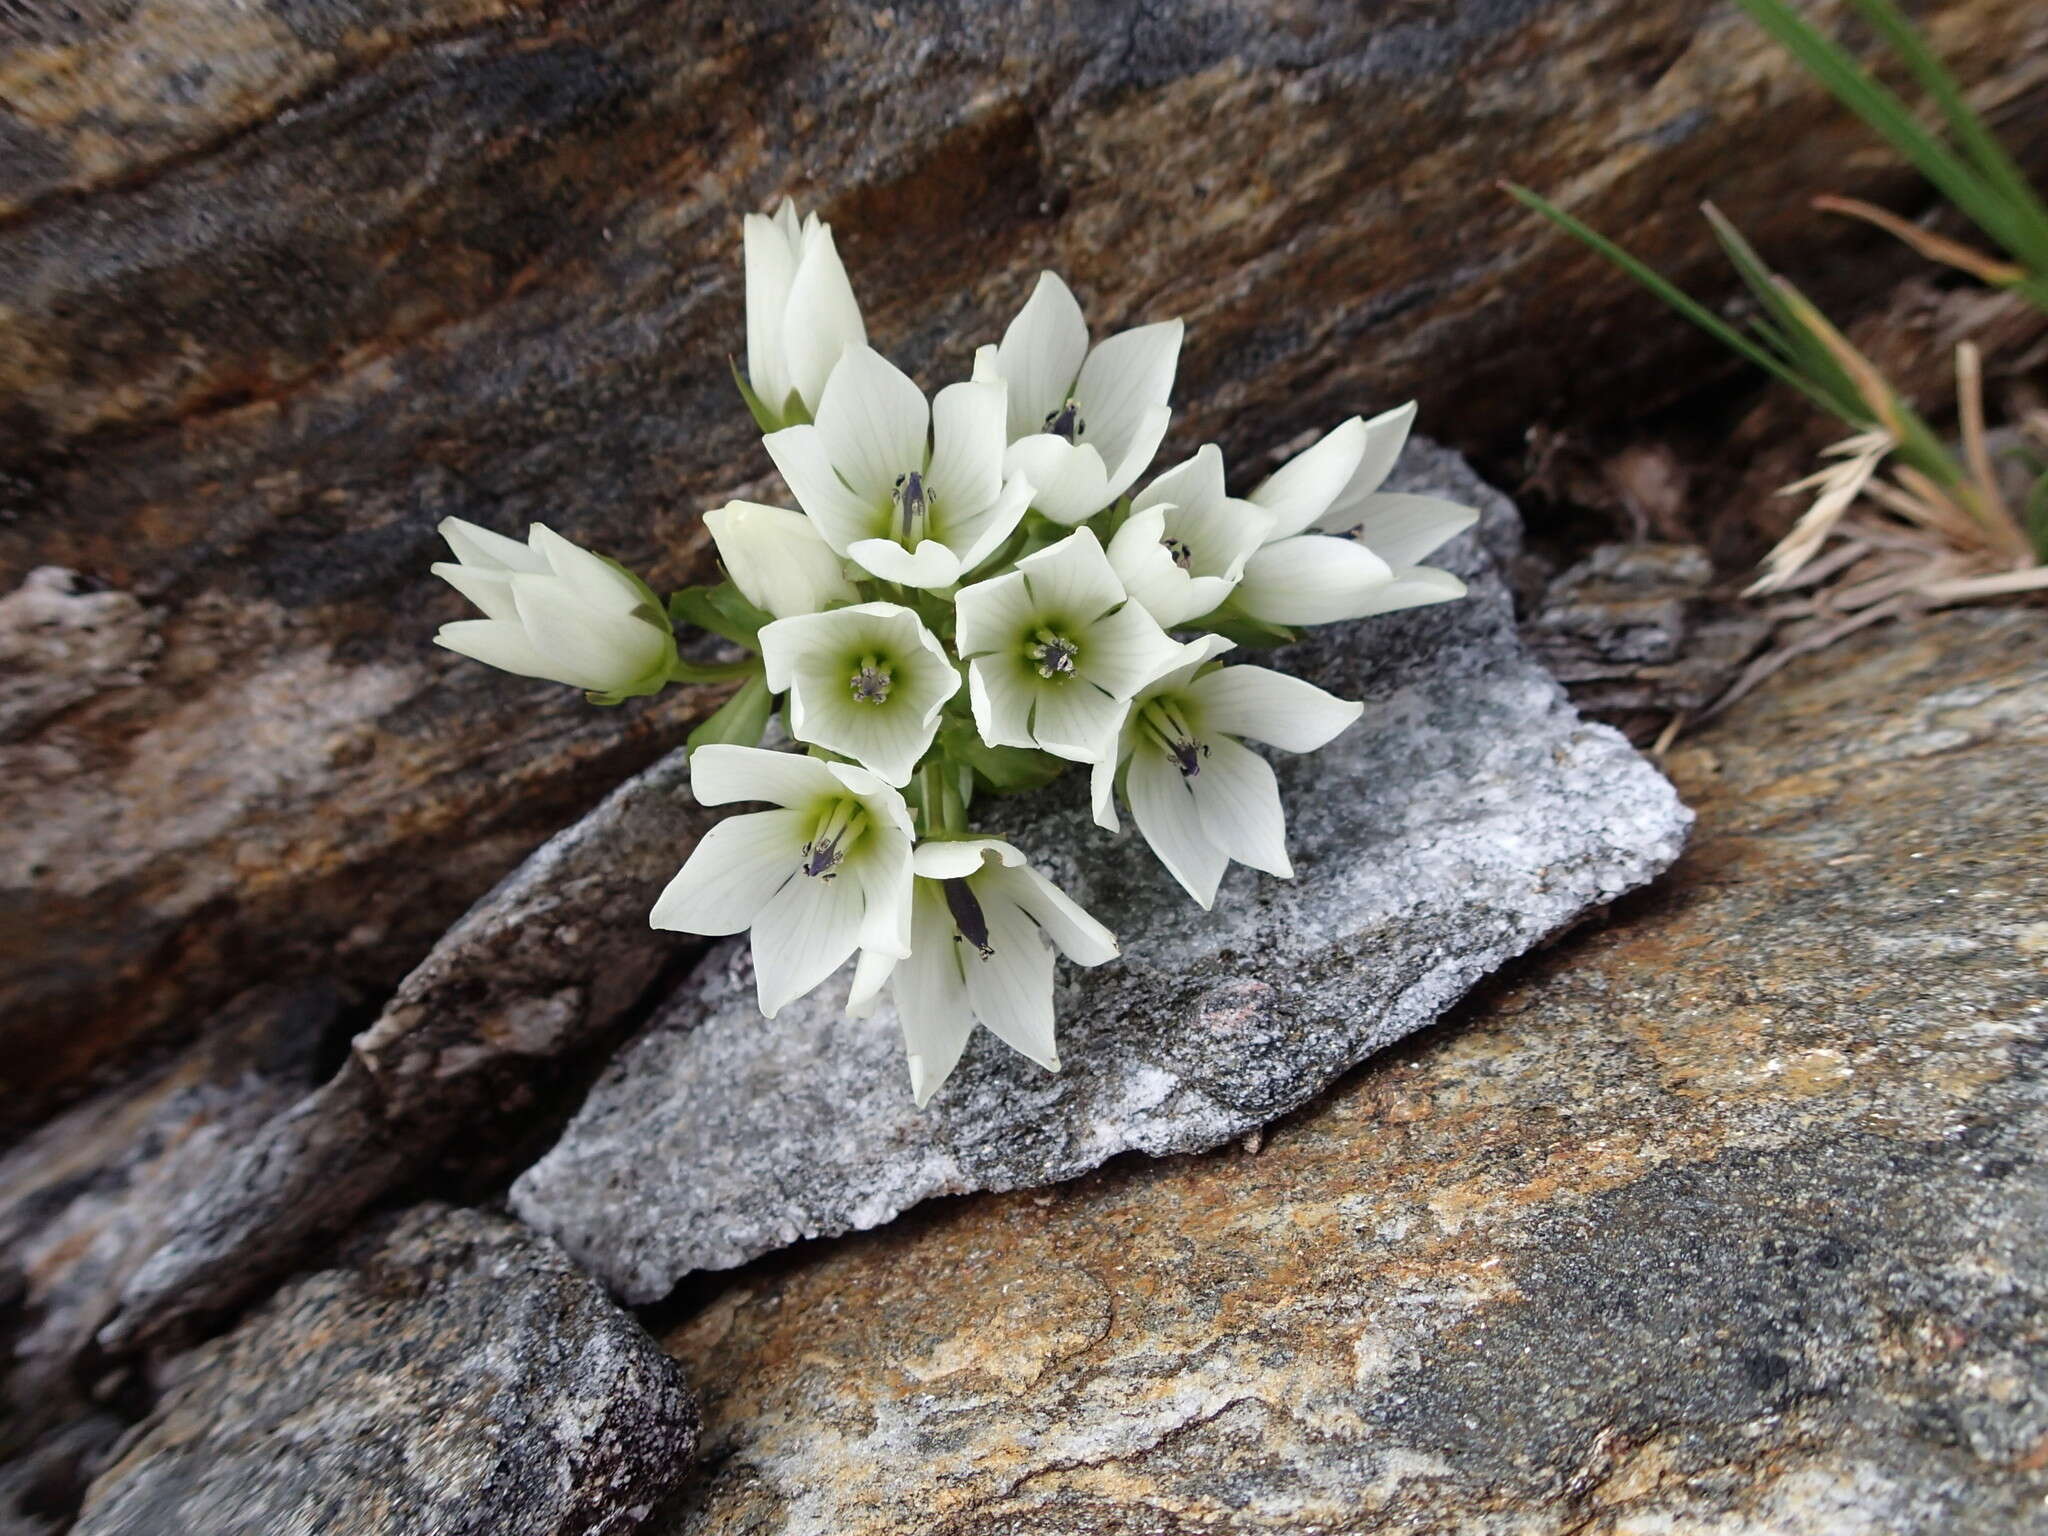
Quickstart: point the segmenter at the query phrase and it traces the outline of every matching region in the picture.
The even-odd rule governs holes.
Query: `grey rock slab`
[[[331,1079],[274,1114],[182,1197],[164,1219],[161,1241],[128,1280],[102,1341],[118,1349],[176,1335],[188,1321],[231,1307],[301,1260],[316,1240],[343,1229],[372,1201],[443,1154],[459,1132],[477,1146],[510,1136],[564,1068],[616,1029],[679,950],[672,936],[650,930],[646,911],[707,820],[687,791],[686,759],[680,749],[623,784],[583,818],[542,846],[472,908],[410,973]]]
[[[1463,602],[1326,629],[1275,664],[1367,705],[1364,720],[1319,754],[1277,759],[1297,873],[1292,883],[1233,868],[1210,915],[1193,906],[1129,829],[1116,841],[1091,825],[1078,773],[1053,792],[1001,804],[988,819],[1120,935],[1121,959],[1087,973],[1063,967],[1058,1002],[1063,1072],[1048,1075],[978,1030],[958,1071],[924,1112],[912,1106],[893,1011],[860,1022],[843,1017],[844,977],[768,1022],[756,1011],[744,941],[722,944],[612,1064],[556,1146],[513,1186],[513,1207],[635,1303],[658,1298],[690,1271],[731,1266],[800,1239],[871,1227],[932,1196],[1069,1179],[1126,1150],[1161,1154],[1215,1147],[1308,1100],[1348,1067],[1432,1021],[1483,975],[1663,870],[1680,852],[1691,818],[1668,783],[1613,730],[1584,723],[1519,643],[1501,572],[1520,534],[1514,509],[1448,450],[1416,442],[1394,483],[1481,506],[1482,524],[1442,555],[1472,586]]]
[[[607,1536],[635,1529],[681,1478],[697,1437],[697,1408],[677,1365],[552,1244],[512,1222],[471,1211],[426,1207],[408,1213],[351,1265],[298,1278],[230,1334],[186,1358],[176,1386],[87,1493],[75,1536],[501,1536]]]

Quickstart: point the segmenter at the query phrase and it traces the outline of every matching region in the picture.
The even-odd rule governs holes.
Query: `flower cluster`
[[[968,815],[979,797],[1036,789],[1073,763],[1088,766],[1096,822],[1115,832],[1119,799],[1162,865],[1206,909],[1232,860],[1281,878],[1292,874],[1274,770],[1246,741],[1297,754],[1317,750],[1358,718],[1361,707],[1275,670],[1223,660],[1236,646],[1286,643],[1300,627],[1458,598],[1461,582],[1421,561],[1477,515],[1438,498],[1381,491],[1412,425],[1414,406],[1344,422],[1238,498],[1214,444],[1143,481],[1165,436],[1184,327],[1173,319],[1095,340],[1068,286],[1048,271],[999,340],[975,352],[970,376],[931,395],[871,347],[829,227],[784,203],[776,216],[745,219],[747,364],[734,378],[796,507],[735,501],[705,515],[726,579],[659,600],[640,578],[536,524],[524,544],[452,518],[441,525],[457,561],[433,567],[486,615],[443,627],[440,644],[513,673],[571,683],[606,705],[680,681],[738,680],[740,687],[690,738],[692,786],[700,803],[770,806],[721,821],[703,838],[652,908],[655,927],[710,935],[750,930],[759,1005],[769,1018],[857,957],[848,1008],[864,1015],[888,992],[902,1025],[914,1098],[922,1106],[954,1068],[976,1019],[1020,1053],[1055,1071],[1054,951],[1085,967],[1114,958],[1116,939],[1005,842],[974,834]],[[677,650],[677,626],[719,637],[726,659],[694,662]],[[760,748],[775,711],[806,755]]]

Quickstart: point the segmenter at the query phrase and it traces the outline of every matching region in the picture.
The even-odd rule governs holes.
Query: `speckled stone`
[[[683,1474],[697,1431],[696,1408],[679,1372],[637,1324],[549,1244],[512,1223],[467,1210],[427,1207],[410,1212],[351,1265],[297,1279],[230,1334],[178,1364],[178,1382],[87,1494],[75,1536],[592,1536],[619,1536],[638,1527]]]
[[[1680,865],[1600,927],[1548,950],[1249,1149],[1121,1163],[1070,1186],[938,1205],[888,1229],[760,1265],[705,1296],[666,1342],[707,1394],[705,1457],[666,1536],[1176,1536],[1484,1532],[1491,1536],[1999,1536],[2048,1530],[2048,1091],[2048,616],[2038,611],[1948,615],[1869,633],[1795,667],[1675,751],[1670,766],[1700,825]]]
[[[1727,366],[1709,342],[1496,190],[1503,175],[1541,188],[1713,295],[1734,285],[1692,201],[1709,190],[1769,253],[1794,252],[1822,281],[1917,259],[1805,205],[1812,191],[1924,196],[1795,65],[1731,7],[1702,0],[1375,0],[970,0],[946,6],[652,5],[632,0],[9,0],[0,29],[0,592],[53,565],[132,597],[162,645],[143,681],[89,696],[0,747],[0,1006],[8,1047],[0,1132],[43,1118],[128,1050],[165,1048],[254,981],[322,980],[372,1008],[466,907],[545,838],[676,743],[707,699],[695,689],[596,713],[569,690],[495,675],[428,643],[465,605],[427,573],[443,514],[514,529],[537,517],[676,586],[710,571],[699,513],[743,488],[779,495],[724,365],[743,340],[738,217],[791,192],[835,222],[875,343],[932,386],[961,375],[1051,265],[1068,275],[1098,326],[1186,318],[1175,448],[1216,440],[1243,471],[1295,434],[1416,395],[1439,437],[1511,452],[1532,420],[1587,428]],[[2020,105],[2039,56],[2031,7],[2006,0],[1932,0],[1915,13],[1988,101]]]
[[[923,1112],[911,1102],[893,1008],[863,1022],[843,1017],[844,977],[768,1022],[758,1014],[744,942],[725,943],[612,1066],[554,1149],[515,1184],[513,1206],[634,1302],[656,1299],[691,1270],[732,1265],[795,1240],[875,1225],[934,1195],[1034,1185],[1074,1176],[1127,1149],[1161,1153],[1213,1146],[1296,1106],[1358,1060],[1431,1021],[1480,976],[1652,876],[1677,855],[1689,818],[1666,782],[1610,729],[1583,724],[1516,638],[1509,599],[1482,540],[1506,556],[1519,530],[1513,509],[1448,451],[1418,442],[1403,461],[1400,483],[1483,508],[1484,525],[1442,557],[1466,573],[1473,591],[1463,602],[1325,630],[1275,663],[1367,705],[1363,720],[1321,753],[1279,762],[1297,878],[1289,883],[1235,868],[1210,915],[1195,908],[1129,829],[1115,842],[1088,822],[1079,773],[1062,780],[1066,794],[988,803],[990,820],[1119,933],[1125,952],[1107,967],[1065,975],[1060,997],[1062,1074],[1049,1075],[978,1030],[958,1071]]]

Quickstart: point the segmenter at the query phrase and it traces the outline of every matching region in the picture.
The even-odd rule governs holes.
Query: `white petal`
[[[998,363],[998,347],[992,343],[978,346],[974,354],[970,382],[1004,384],[1004,380]]]
[[[1135,824],[1162,863],[1202,908],[1210,909],[1229,858],[1206,837],[1185,780],[1171,759],[1157,748],[1141,747],[1132,757],[1125,791]]]
[[[1024,855],[1011,844],[996,838],[973,838],[920,843],[914,853],[914,869],[919,878],[936,881],[964,878],[988,866],[1020,867],[1026,862]]]
[[[566,675],[557,659],[543,654],[528,637],[521,623],[478,618],[444,624],[434,637],[435,644],[514,675],[585,687],[590,685],[577,677]]]
[[[866,335],[859,307],[828,226],[820,224],[806,234],[788,299],[783,338],[791,382],[815,418],[830,374],[849,348],[865,346]],[[767,402],[778,410],[783,401]]]
[[[799,876],[803,845],[811,822],[806,812],[783,809],[727,817],[707,831],[653,905],[649,921],[652,928],[709,935],[722,935],[746,930],[769,899],[788,881]]]
[[[1133,511],[1111,538],[1105,552],[1113,570],[1128,594],[1162,625],[1177,623],[1195,614],[1188,610],[1189,572],[1178,565],[1163,544],[1166,507],[1156,505]]]
[[[1148,468],[1167,432],[1171,419],[1171,410],[1160,404],[1141,413],[1124,444],[1121,456],[1110,460],[1106,473],[1106,487],[1102,502],[1106,506],[1125,493]]]
[[[1053,272],[1042,272],[1029,300],[1008,327],[996,352],[995,370],[1008,384],[1007,411],[1009,436],[1012,440],[1043,431],[1046,417],[1062,407],[1087,355],[1087,328],[1081,309],[1064,282]]]
[[[921,1108],[955,1068],[974,1023],[962,972],[959,940],[939,886],[920,879],[914,894],[912,955],[896,967],[891,986],[904,1038],[914,1099]]]
[[[510,584],[511,573],[448,562],[436,562],[430,568],[431,572],[449,583],[490,619],[517,623],[517,611]]]
[[[617,567],[554,532],[538,522],[530,527],[530,545],[543,556],[554,574],[568,584],[578,598],[598,609],[626,613],[646,603],[646,595]]]
[[[838,677],[831,692],[819,692],[800,682],[790,698],[790,733],[799,741],[815,744],[852,758],[890,786],[900,788],[908,784],[920,759],[929,748],[937,730],[937,707],[928,714],[891,703],[878,707],[853,701],[845,677]]]
[[[864,905],[860,943],[866,953],[894,954],[897,959],[908,958],[912,948],[912,850],[908,838],[893,838],[883,845],[859,848],[852,873],[862,886]]]
[[[1191,553],[1190,572],[1217,577],[1233,585],[1240,579],[1250,554],[1267,541],[1273,522],[1271,514],[1246,501],[1225,497],[1220,501],[1172,510],[1167,516],[1167,533],[1185,545]]]
[[[1380,591],[1394,576],[1383,560],[1355,541],[1324,535],[1303,535],[1267,544],[1253,554],[1235,594],[1236,601],[1251,617],[1278,624],[1318,624],[1359,617],[1371,612]]]
[[[1379,493],[1363,499],[1345,517],[1356,527],[1357,536],[1394,569],[1414,566],[1454,536],[1477,523],[1478,511],[1437,497],[1399,493]]]
[[[1154,412],[1168,404],[1184,332],[1184,324],[1178,319],[1138,327],[1109,338],[1091,350],[1081,368],[1075,391],[1084,425],[1082,438],[1099,446],[1107,463],[1117,464]],[[1157,445],[1156,437],[1144,456],[1148,462]]]
[[[778,618],[816,613],[832,602],[854,602],[859,594],[846,577],[839,557],[805,514],[758,503],[734,501],[704,516],[728,576],[750,602]]]
[[[1035,625],[1035,606],[1024,576],[1015,571],[963,587],[955,598],[957,651],[964,657],[1020,648]]]
[[[943,521],[956,512],[975,512],[990,506],[1001,493],[1006,446],[1006,392],[1000,384],[954,383],[940,391],[932,407],[933,443],[928,482]]]
[[[848,1017],[859,1019],[871,1017],[878,1005],[881,993],[901,961],[899,956],[879,950],[862,950],[859,955],[845,1008]]]
[[[1113,833],[1120,831],[1120,822],[1115,811],[1114,794],[1115,776],[1121,760],[1121,752],[1110,752],[1090,766],[1090,798],[1092,815],[1096,824],[1104,830]]]
[[[1234,647],[1234,642],[1220,635],[1204,634],[1178,647],[1175,655],[1163,662],[1159,669],[1141,685],[1135,698],[1146,699],[1162,694],[1179,692],[1187,688],[1199,670],[1211,660]]]
[[[1445,602],[1463,597],[1467,590],[1464,582],[1451,572],[1429,566],[1417,566],[1395,571],[1390,581],[1368,593],[1368,598],[1352,616],[1363,617]]]
[[[1093,530],[1084,528],[1016,562],[1027,583],[1034,615],[1042,622],[1049,619],[1078,628],[1087,626],[1127,598]]]
[[[722,744],[702,746],[690,755],[690,790],[699,804],[714,805],[745,801],[762,801],[806,809],[821,800],[839,795],[844,788],[823,762],[794,753]]]
[[[646,680],[663,662],[668,648],[666,639],[653,624],[642,619],[596,609],[573,592],[561,578],[521,575],[511,578],[512,593],[523,625],[534,646],[561,665],[560,675],[590,690],[605,691],[624,689]]]
[[[455,517],[446,517],[437,525],[437,529],[462,564],[484,570],[544,573],[550,568],[544,557],[526,544]]]
[[[799,874],[770,897],[753,921],[751,942],[760,1010],[769,1018],[828,978],[851,956],[859,940],[865,901],[861,885],[854,879]]]
[[[1187,780],[1205,838],[1235,860],[1279,877],[1291,877],[1293,871],[1286,851],[1284,818],[1274,773],[1266,761],[1231,737],[1204,733],[1198,773]]]
[[[1050,520],[1069,526],[1082,522],[1115,499],[1109,489],[1109,474],[1100,454],[1091,444],[1074,445],[1052,434],[1038,434],[1013,441],[1005,460],[1005,474],[1028,481],[1035,488],[1031,505]]]
[[[1114,934],[1041,873],[1027,866],[988,869],[975,881],[978,887],[993,891],[1023,910],[1044,932],[1058,950],[1079,966],[1092,967],[1116,958],[1120,951]]]
[[[843,790],[854,795],[867,809],[880,836],[908,840],[912,831],[912,819],[906,802],[899,792],[868,771],[852,764],[828,763],[825,769]]]
[[[849,348],[826,384],[814,418],[833,466],[851,489],[868,505],[886,504],[898,476],[926,468],[930,410],[923,394],[909,377],[868,346]]]
[[[743,220],[743,255],[745,275],[748,367],[749,384],[769,409],[779,414],[792,387],[783,347],[783,326],[798,256],[788,232],[767,216],[750,214]]]
[[[950,547],[933,539],[922,540],[913,552],[889,537],[857,540],[847,550],[848,556],[865,571],[880,579],[924,590],[937,590],[955,585],[962,573],[961,560]]]
[[[1220,451],[1215,444],[1205,444],[1192,457],[1164,471],[1141,493],[1133,499],[1133,510],[1142,510],[1164,503],[1192,509],[1218,505],[1226,498],[1224,469]]]
[[[1262,667],[1241,665],[1220,668],[1195,681],[1190,690],[1200,709],[1203,730],[1259,740],[1286,751],[1301,753],[1320,749],[1362,715],[1363,704],[1341,699],[1301,679]]]
[[[1033,742],[1042,749],[1069,760],[1091,763],[1115,751],[1116,741],[1128,710],[1127,702],[1109,697],[1083,678],[1072,678],[1061,684],[1044,683],[1032,690],[1035,696],[1031,730]]]
[[[1028,509],[1035,493],[1033,485],[1026,479],[1017,477],[1006,482],[994,502],[984,509],[962,515],[942,511],[941,526],[948,544],[959,553],[962,574],[970,573],[990,557],[1015,529]]]
[[[1087,629],[1077,667],[1080,677],[1119,699],[1127,699],[1163,668],[1173,664],[1182,654],[1182,646],[1167,636],[1150,614],[1134,602],[1098,620]]]
[[[816,426],[802,424],[765,435],[762,443],[796,500],[831,549],[844,556],[852,543],[884,533],[889,521],[886,499],[869,502],[854,493],[836,474],[824,439]]]
[[[964,942],[959,945],[969,1002],[981,1022],[1008,1045],[1049,1070],[1058,1070],[1053,1001],[1054,957],[1050,945],[1024,911],[995,895],[984,876],[969,883],[980,902],[988,929],[989,950],[985,955]]]
[[[1378,490],[1391,471],[1405,445],[1418,409],[1412,401],[1364,422],[1369,441],[1349,482],[1324,516],[1323,525],[1333,531],[1343,531],[1355,523],[1357,511],[1364,501]]]
[[[1269,541],[1300,534],[1316,522],[1345,490],[1365,453],[1369,435],[1365,421],[1353,416],[1282,466],[1250,493],[1249,501],[1271,513],[1274,521],[1267,537]]]
[[[969,663],[970,708],[982,741],[991,746],[1031,747],[1036,744],[1029,728],[1035,692],[1021,656],[996,655],[977,658]]]

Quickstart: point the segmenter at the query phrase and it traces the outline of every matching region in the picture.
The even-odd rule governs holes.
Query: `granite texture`
[[[885,1230],[783,1255],[701,1290],[666,1342],[706,1395],[703,1457],[664,1536],[1221,1536],[1481,1532],[1496,1536],[2018,1536],[2048,1527],[2048,981],[2048,614],[1957,613],[1872,632],[1795,666],[1673,752],[1670,768],[1700,821],[1686,856],[1659,884],[1487,988],[1446,1023],[1367,1066],[1253,1146],[1166,1160],[1126,1159],[1068,1186],[937,1204]]]
[[[347,1266],[298,1278],[228,1335],[178,1363],[178,1381],[87,1493],[74,1536],[610,1536],[637,1529],[686,1468],[697,1427],[696,1407],[680,1373],[636,1323],[549,1244],[510,1222],[462,1209],[421,1207],[405,1215]]]
[[[653,895],[684,858],[708,820],[687,792],[687,758],[679,750],[617,788],[593,811],[541,847],[449,930],[350,1046],[339,1070],[311,1092],[254,1121],[236,1146],[194,1173],[168,1208],[154,1212],[156,1242],[127,1276],[99,1341],[120,1351],[163,1338],[236,1305],[302,1259],[312,1243],[345,1229],[371,1201],[449,1155],[478,1162],[492,1152],[520,1166],[522,1135],[637,1009],[665,964],[686,962],[692,947],[646,923]]]
[[[629,0],[13,0],[0,20],[0,593],[52,565],[131,598],[161,644],[138,683],[81,697],[0,750],[0,1002],[9,1071],[0,1134],[43,1118],[132,1050],[185,1038],[253,981],[323,980],[373,1008],[472,901],[550,834],[672,746],[707,700],[693,689],[599,713],[565,689],[505,678],[430,647],[462,601],[427,574],[443,514],[512,529],[538,517],[677,586],[709,571],[698,513],[768,473],[724,366],[743,338],[737,220],[790,191],[835,222],[876,343],[931,384],[962,373],[1050,264],[1066,272],[1099,326],[1186,317],[1177,449],[1216,439],[1241,467],[1301,431],[1420,394],[1425,425],[1453,442],[1513,448],[1533,420],[1583,427],[1692,387],[1725,361],[1687,327],[1495,190],[1501,175],[1547,190],[1715,296],[1733,286],[1691,201],[1710,190],[1772,256],[1795,255],[1825,301],[1918,263],[1880,236],[1809,212],[1813,190],[1925,197],[1749,23],[1709,0],[1373,0],[976,0],[949,6],[655,5]],[[2040,120],[2038,17],[2008,0],[1937,0],[1917,11],[2002,125]],[[2021,131],[2018,150],[2038,169],[2048,142]]]
[[[1357,1061],[1433,1020],[1483,974],[1651,877],[1677,855],[1689,818],[1666,782],[1610,729],[1583,724],[1519,644],[1500,571],[1519,532],[1514,510],[1448,451],[1417,441],[1405,455],[1397,483],[1483,508],[1482,526],[1438,556],[1467,575],[1472,593],[1459,603],[1326,629],[1275,663],[1367,705],[1363,720],[1322,752],[1278,764],[1297,876],[1291,883],[1233,869],[1210,915],[1195,908],[1129,829],[1115,842],[1088,822],[1081,774],[1060,781],[1066,792],[988,803],[988,826],[1011,837],[1121,937],[1123,957],[1088,973],[1065,972],[1059,998],[1062,1074],[1049,1075],[978,1030],[958,1071],[923,1112],[912,1106],[893,1008],[862,1022],[843,1017],[844,975],[768,1022],[757,1012],[744,940],[723,943],[610,1066],[555,1148],[513,1186],[513,1207],[633,1302],[654,1301],[692,1270],[732,1265],[799,1239],[873,1226],[934,1195],[1042,1184],[1076,1175],[1127,1149],[1161,1153],[1214,1146],[1300,1104]]]

